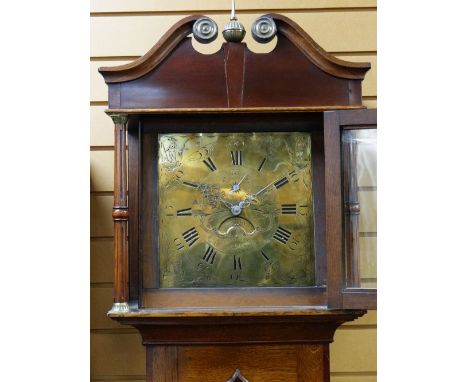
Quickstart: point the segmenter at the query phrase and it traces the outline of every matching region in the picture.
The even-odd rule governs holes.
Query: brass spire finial
[[[236,9],[235,0],[232,0],[231,12],[231,16],[230,20],[237,20],[235,12],[236,12],[235,7]]]

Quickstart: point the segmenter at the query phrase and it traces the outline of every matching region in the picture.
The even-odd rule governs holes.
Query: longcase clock
[[[250,32],[260,44],[276,39],[276,47],[268,54],[253,53],[242,41],[246,30],[234,15],[222,31],[226,41],[217,53],[206,55],[194,50],[192,38],[208,44],[216,38],[219,28],[213,20],[199,15],[187,17],[175,24],[148,53],[127,65],[99,69],[109,87],[109,113],[115,124],[115,183],[114,192],[115,288],[114,303],[108,315],[121,323],[137,327],[146,348],[148,382],[329,381],[329,346],[337,327],[364,314],[365,309],[376,308],[376,290],[360,273],[360,248],[359,153],[366,144],[375,142],[376,112],[362,107],[361,84],[371,64],[346,62],[329,55],[293,21],[279,14],[264,15],[255,21]]]

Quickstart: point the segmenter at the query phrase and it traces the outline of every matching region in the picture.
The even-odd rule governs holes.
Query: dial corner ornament
[[[273,133],[254,132],[250,133],[208,133],[158,134],[158,172],[159,266],[160,284],[162,288],[207,287],[244,287],[312,285],[314,280],[313,206],[312,199],[312,161],[310,135],[306,133]]]

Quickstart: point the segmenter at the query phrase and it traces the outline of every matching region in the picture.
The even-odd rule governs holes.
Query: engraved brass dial
[[[160,286],[164,288],[207,287],[305,286],[314,284],[313,205],[312,201],[311,154],[310,134],[305,133],[192,133],[188,134],[162,134],[158,135],[159,254]]]

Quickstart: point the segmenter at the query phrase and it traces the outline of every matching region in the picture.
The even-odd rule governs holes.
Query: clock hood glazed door
[[[377,111],[373,109],[355,110],[332,111],[324,113],[325,186],[326,235],[328,306],[332,308],[361,309],[377,309],[377,274],[376,264],[377,260],[376,247],[377,238],[376,215],[376,202],[377,188],[376,177]]]

